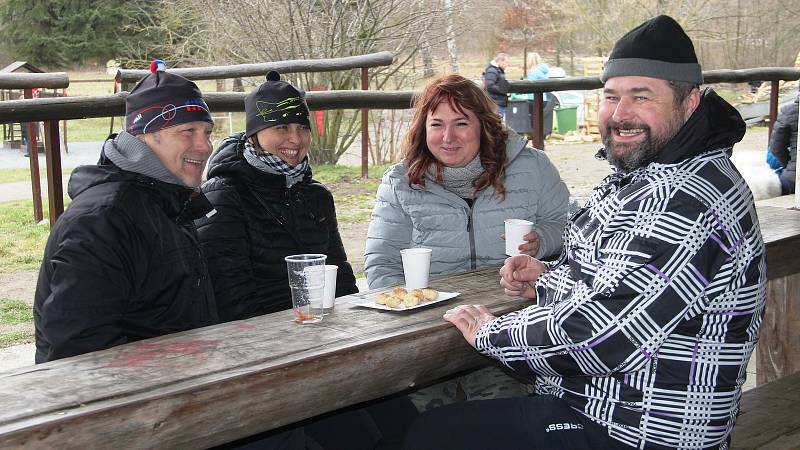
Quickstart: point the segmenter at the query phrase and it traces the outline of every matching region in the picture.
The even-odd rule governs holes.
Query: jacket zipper
[[[473,207],[469,207],[467,230],[469,234],[470,250],[470,257],[471,269],[474,270],[476,269],[476,258],[475,239],[473,225]]]

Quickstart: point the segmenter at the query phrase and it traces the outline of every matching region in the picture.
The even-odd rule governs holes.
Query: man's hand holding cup
[[[533,285],[540,275],[546,270],[546,266],[540,261],[527,255],[518,255],[506,259],[504,264],[500,271],[501,280],[500,284],[504,289],[506,295],[513,296],[521,296],[532,299],[536,298],[536,292]]]

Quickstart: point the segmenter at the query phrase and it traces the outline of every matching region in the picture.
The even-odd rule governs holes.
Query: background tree
[[[446,39],[443,8],[438,2],[411,0],[378,0],[366,1],[344,0],[188,0],[184,4],[187,11],[195,11],[198,26],[204,30],[193,37],[207,62],[215,64],[246,63],[285,60],[344,57],[387,50],[396,55],[395,63],[389,67],[371,69],[369,73],[370,89],[383,89],[389,86],[401,88],[413,83],[420,74],[409,73],[424,41],[433,46]],[[323,112],[320,126],[312,119],[313,136],[312,156],[317,164],[335,162],[350,146],[358,136],[359,115],[352,111],[333,110]],[[360,89],[360,70],[337,72],[292,74],[289,79],[305,89],[345,90]]]
[[[7,0],[0,5],[0,20],[3,24],[0,34],[0,41],[4,42],[7,51],[14,59],[25,60],[34,64],[51,70],[64,67],[71,64],[80,64],[90,61],[103,61],[113,58],[117,53],[119,43],[124,40],[135,40],[137,36],[127,35],[122,33],[128,23],[136,17],[131,14],[130,6],[138,3],[137,1],[123,2],[108,0]]]

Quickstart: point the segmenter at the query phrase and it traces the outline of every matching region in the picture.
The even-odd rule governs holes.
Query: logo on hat
[[[289,116],[291,112],[295,112],[295,115],[302,116],[306,115],[305,111],[291,111],[304,106],[301,97],[290,97],[278,102],[255,101],[258,111],[256,115],[261,118],[264,122],[274,122],[282,118],[290,117]]]
[[[162,111],[160,116],[165,122],[169,122],[175,117],[177,108],[174,104],[168,104],[162,107]],[[164,124],[164,128],[168,124]]]

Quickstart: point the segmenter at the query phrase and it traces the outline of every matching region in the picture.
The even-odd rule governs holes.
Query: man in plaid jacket
[[[709,89],[699,90],[702,74],[690,39],[673,19],[661,15],[635,28],[618,41],[603,70],[604,98],[598,115],[605,148],[600,153],[617,169],[597,186],[586,206],[572,215],[565,230],[564,251],[558,261],[546,264],[524,255],[508,259],[501,271],[501,285],[508,294],[538,299],[536,305],[496,318],[482,305],[463,305],[447,312],[445,319],[455,324],[470,344],[524,376],[536,377],[536,395],[527,398],[494,400],[444,407],[421,416],[408,436],[407,448],[567,448],[728,449],[749,359],[756,344],[765,302],[766,271],[764,247],[751,192],[729,159],[733,145],[744,137],[745,125],[736,110]],[[456,433],[457,427],[475,432]]]

